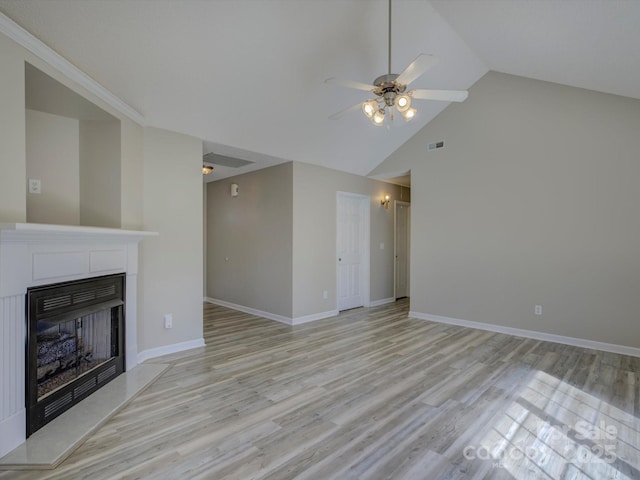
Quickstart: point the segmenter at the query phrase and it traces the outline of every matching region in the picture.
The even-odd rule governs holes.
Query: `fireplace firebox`
[[[125,274],[105,276],[27,289],[26,405],[27,409],[27,437],[113,379],[124,371]]]

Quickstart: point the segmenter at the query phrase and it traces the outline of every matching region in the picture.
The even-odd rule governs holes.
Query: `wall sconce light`
[[[211,173],[214,169],[214,167],[210,165],[204,164],[203,163],[202,169],[202,173],[203,175],[207,175]]]
[[[389,209],[390,197],[389,195],[385,195],[383,199],[381,199],[381,205],[385,207],[385,209]]]

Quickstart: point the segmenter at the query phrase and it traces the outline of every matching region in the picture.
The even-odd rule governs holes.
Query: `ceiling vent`
[[[428,151],[432,151],[438,149],[440,149],[444,147],[444,141],[439,141],[437,142],[429,143],[428,146]]]
[[[203,160],[204,162],[226,167],[234,168],[238,168],[255,163],[255,162],[222,155],[216,154],[212,152],[203,155]]]

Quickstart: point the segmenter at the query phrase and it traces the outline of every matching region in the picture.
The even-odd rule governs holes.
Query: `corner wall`
[[[80,193],[79,120],[33,110],[26,110],[26,162],[27,178],[41,180],[41,193],[37,194],[27,193],[27,222],[67,225],[80,225]]]
[[[202,294],[203,237],[202,208],[202,141],[196,138],[156,128],[144,128],[144,230],[158,232],[159,236],[147,238],[142,242],[140,258],[142,316],[138,324],[138,348],[141,353],[141,360],[176,350],[202,345],[203,325]],[[164,329],[164,314],[173,314],[173,329]],[[162,350],[168,346],[175,350]]]
[[[433,315],[623,346],[640,348],[637,324],[640,283],[640,223],[638,219],[640,164],[640,101],[632,99],[492,72],[473,85],[467,102],[449,107],[388,159],[374,173],[412,169],[411,310],[422,315]],[[445,149],[427,153],[428,142],[445,139]],[[534,305],[542,305],[543,316],[534,315]]]
[[[121,128],[120,121],[104,121],[80,120],[79,124],[80,134],[80,221],[81,225],[87,225],[112,228],[121,228],[121,156],[122,152],[121,141]]]
[[[24,50],[4,35],[0,34],[0,86],[0,148],[0,169],[2,173],[0,177],[0,222],[26,222],[26,155],[25,110],[25,69],[24,65],[25,57]]]
[[[288,323],[307,321],[336,314],[336,202],[338,190],[371,196],[371,301],[393,301],[394,264],[393,250],[394,234],[393,208],[384,209],[379,200],[388,193],[393,200],[410,201],[410,189],[359,176],[298,162],[287,163],[207,184],[207,281],[207,297],[224,304]],[[239,185],[239,195],[231,198],[230,187],[233,182]],[[329,298],[322,299],[326,289]],[[382,242],[385,246],[384,250],[379,249]]]
[[[134,122],[126,118],[121,118],[121,173],[120,177],[121,205],[121,223],[123,229],[140,230],[143,224],[143,192],[142,188],[144,176],[144,129]]]
[[[141,226],[141,180],[142,149],[137,147],[130,139],[141,136],[141,127],[105,102],[71,80],[62,73],[12,40],[0,32],[0,86],[0,171],[0,222],[27,222],[26,114],[25,103],[25,61],[94,104],[120,121],[122,130],[112,135],[122,138],[121,152],[115,152],[114,156],[121,154],[119,165],[123,174],[137,170],[137,174],[121,182],[120,178],[115,179],[114,189],[118,190],[118,195],[110,197],[109,202],[108,226],[120,228],[122,224]],[[127,215],[122,215],[120,208],[127,208]]]
[[[379,202],[387,194],[391,196],[392,205],[394,200],[410,200],[409,189],[360,176],[303,163],[295,162],[293,173],[293,317],[297,318],[324,313],[335,312],[337,308],[336,291],[336,232],[337,192],[341,191],[370,196],[370,301],[393,301],[394,281],[394,215],[392,206],[387,210]],[[325,289],[328,293],[328,299],[322,299]],[[383,242],[384,250],[379,247]]]
[[[292,200],[293,163],[289,162],[253,172],[213,182],[207,183],[207,297],[265,312],[287,319],[292,317],[291,297],[292,293]],[[239,186],[239,196],[231,197],[230,187],[233,182]]]

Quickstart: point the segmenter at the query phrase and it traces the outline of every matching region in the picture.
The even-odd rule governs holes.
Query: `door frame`
[[[336,311],[340,311],[338,303],[339,295],[339,277],[337,265],[338,252],[339,214],[340,197],[356,198],[360,200],[364,215],[364,232],[361,241],[362,262],[361,265],[362,269],[360,279],[360,286],[362,294],[363,306],[370,307],[370,238],[371,198],[370,196],[350,192],[338,191],[336,193],[336,219],[335,217],[336,227],[334,261],[336,285],[335,286]]]
[[[397,263],[396,259],[397,251],[397,209],[400,205],[408,207],[410,210],[411,203],[406,201],[394,200],[394,228],[393,232],[394,238],[393,267],[394,271],[393,280],[393,297],[395,302],[397,298],[396,286],[397,288]],[[407,282],[408,288],[407,297],[410,298],[410,269],[411,261],[410,263],[411,253],[411,229],[410,227],[411,223],[410,212],[407,218],[407,239],[408,243],[407,248],[407,271],[408,277]]]

